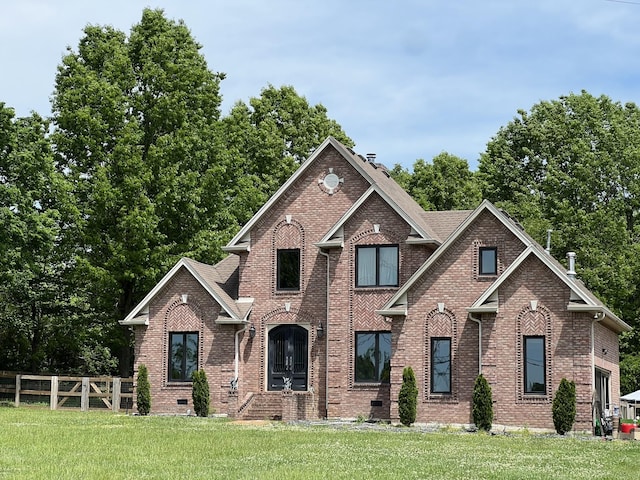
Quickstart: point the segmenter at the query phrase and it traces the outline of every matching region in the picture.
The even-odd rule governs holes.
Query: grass
[[[102,412],[50,411],[45,409],[0,407],[0,478],[161,479],[165,478],[276,479],[420,479],[425,478],[450,479],[581,479],[621,479],[637,475],[640,461],[640,443],[628,441],[606,441],[575,438],[542,437],[531,435],[494,436],[480,433],[470,434],[457,432],[421,433],[411,428],[388,427],[382,430],[365,430],[324,426],[293,426],[275,422],[258,425],[241,424],[213,418],[116,415]]]

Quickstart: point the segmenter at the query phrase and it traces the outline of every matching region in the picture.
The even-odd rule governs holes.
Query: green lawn
[[[0,411],[0,478],[55,479],[191,478],[250,479],[360,479],[378,478],[401,479],[435,478],[470,479],[606,479],[640,478],[640,442],[595,440],[580,438],[547,438],[522,434],[492,436],[451,431],[438,433],[420,433],[410,428],[392,427],[374,431],[324,426],[292,426],[275,422],[262,425],[244,425],[213,418],[115,415],[101,412],[51,411],[43,409],[2,407]]]

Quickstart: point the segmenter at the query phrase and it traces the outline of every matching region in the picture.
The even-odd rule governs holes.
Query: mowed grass
[[[2,407],[0,411],[0,478],[51,479],[177,479],[199,478],[216,479],[460,479],[613,479],[640,478],[640,442],[595,440],[575,438],[546,438],[530,435],[495,436],[457,432],[421,433],[411,428],[389,427],[381,431],[323,426],[294,426],[276,422],[256,425],[211,418],[158,416],[140,417],[98,412],[52,411],[41,409]]]

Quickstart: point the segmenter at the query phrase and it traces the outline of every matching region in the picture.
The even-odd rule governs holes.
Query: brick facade
[[[418,206],[396,192],[397,186],[374,165],[328,141],[245,228],[248,248],[239,248],[240,242],[230,242],[231,255],[237,255],[238,286],[233,300],[252,302],[250,316],[221,322],[222,308],[199,279],[184,268],[167,277],[130,317],[148,311],[147,325],[129,319],[136,332],[136,365],[146,363],[150,374],[153,412],[183,413],[191,407],[191,384],[168,381],[168,335],[172,332],[198,332],[198,366],[206,371],[211,389],[211,402],[216,411],[241,416],[261,400],[272,402],[281,387],[271,373],[278,361],[306,364],[301,391],[284,391],[276,418],[369,418],[398,420],[398,398],[404,366],[413,366],[419,390],[417,422],[471,423],[472,386],[480,370],[487,378],[493,390],[495,424],[553,428],[550,403],[562,377],[576,382],[578,402],[577,430],[591,430],[596,367],[608,377],[611,405],[619,403],[618,338],[616,329],[594,317],[593,312],[567,309],[573,289],[541,255],[520,258],[529,246],[526,238],[492,208],[477,209],[464,229],[447,239],[424,238]],[[356,377],[356,333],[391,333],[390,382],[360,382]],[[398,287],[357,287],[357,247],[376,246],[395,245],[398,249]],[[524,392],[524,338],[543,338],[545,357],[543,391],[534,395]],[[434,365],[431,352],[434,339],[447,339],[450,345],[450,393],[437,393],[431,384]],[[299,289],[281,290],[278,286],[278,250],[299,251]],[[469,315],[468,308],[500,279],[496,310]],[[298,344],[286,336],[292,354],[278,360],[274,340],[282,326],[293,326]],[[479,257],[482,247],[496,247],[496,275],[484,275],[479,270]],[[379,311],[406,300],[406,314],[380,315]],[[329,231],[335,231],[339,242],[318,245]],[[387,186],[372,190],[372,179]],[[237,390],[230,388],[238,368]],[[250,325],[256,330],[254,338],[248,334]],[[421,235],[423,241],[408,241]]]

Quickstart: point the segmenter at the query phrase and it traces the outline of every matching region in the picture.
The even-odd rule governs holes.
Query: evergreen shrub
[[[481,430],[490,431],[492,426],[493,415],[492,394],[491,388],[484,376],[481,374],[476,377],[473,393],[473,407],[472,412],[473,416],[473,420],[477,428]]]
[[[194,410],[197,416],[206,417],[209,415],[210,405],[210,393],[209,386],[206,374],[203,369],[198,371],[194,371],[192,375],[193,383],[192,397],[193,401]]]
[[[398,403],[399,401],[399,414],[401,423],[406,426],[409,426],[416,421],[417,396],[418,392],[415,376],[413,369],[409,366],[404,368],[403,373],[403,382],[399,394]]]
[[[137,388],[137,410],[140,415],[148,415],[151,408],[151,402],[150,385],[148,377],[148,370],[145,364],[140,364],[138,369]]]
[[[569,382],[566,378],[562,378],[553,400],[552,407],[553,422],[555,429],[558,434],[562,435],[570,431],[575,421],[576,413],[576,387],[573,381]]]

